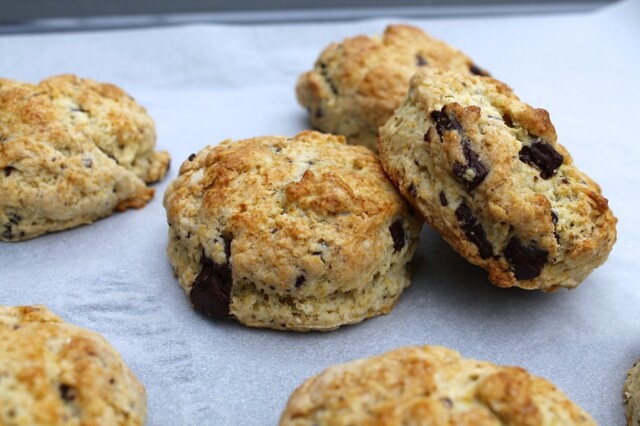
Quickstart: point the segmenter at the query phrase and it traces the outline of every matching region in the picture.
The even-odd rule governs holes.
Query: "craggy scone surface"
[[[0,78],[0,240],[13,241],[28,239],[45,233],[69,228],[88,223],[110,214],[116,209],[123,210],[129,207],[142,208],[152,197],[154,191],[145,185],[162,179],[168,167],[169,155],[165,152],[153,152],[156,137],[154,123],[143,108],[119,88],[70,75],[61,75],[44,80],[36,85]]]
[[[308,108],[312,125],[321,131],[345,135],[350,143],[363,145],[375,150],[378,130],[393,113],[407,94],[410,79],[419,67],[432,66],[472,74],[487,74],[475,65],[470,58],[458,50],[414,27],[406,25],[392,25],[387,27],[381,37],[357,36],[329,46],[321,53],[312,70],[300,76],[296,87],[297,97],[301,105]]]
[[[144,425],[146,418],[146,395],[143,387],[113,348],[98,334],[63,322],[60,318],[44,307],[38,306],[0,307],[0,426],[119,426]]]
[[[496,285],[548,290],[576,286],[605,261],[616,239],[615,219],[598,185],[575,167],[569,154],[557,141],[557,135],[546,110],[532,108],[519,100],[507,86],[489,77],[467,76],[431,68],[420,71],[412,79],[408,98],[381,130],[379,149],[384,168],[403,194],[443,236],[452,247],[469,261],[488,270],[490,280]]]
[[[538,426],[595,425],[595,421],[550,382],[529,374],[523,368],[498,366],[488,362],[462,358],[458,352],[441,347],[426,346],[401,348],[373,358],[362,359],[331,367],[303,383],[291,396],[280,420],[280,426],[365,425],[393,426],[410,425]]]
[[[408,264],[416,248],[421,223],[385,175],[377,158],[368,148],[345,145],[343,137],[304,131],[293,138],[263,137],[239,141],[225,141],[191,156],[182,164],[178,178],[167,189],[164,199],[170,230],[168,254],[181,285],[197,310],[214,317],[232,316],[248,326],[298,330],[328,330],[390,311],[409,282]]]
[[[623,396],[625,414],[628,426],[636,426],[640,425],[640,360],[637,360],[627,373],[627,377],[624,383]]]

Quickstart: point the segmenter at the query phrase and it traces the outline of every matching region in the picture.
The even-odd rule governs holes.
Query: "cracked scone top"
[[[635,426],[640,425],[640,359],[638,359],[629,370],[624,384],[623,393],[624,408],[628,426]]]
[[[341,137],[312,132],[304,132],[292,138],[278,137],[261,137],[234,142],[228,140],[215,147],[207,147],[183,163],[178,178],[170,184],[163,199],[170,228],[168,254],[180,283],[197,310],[213,317],[233,316],[244,325],[293,330],[329,330],[390,311],[409,282],[408,264],[416,248],[421,223],[385,175],[377,157],[367,148],[346,145]]]
[[[349,425],[394,426],[416,425],[537,426],[597,425],[593,419],[550,382],[530,374],[521,368],[495,365],[489,362],[462,358],[457,352],[442,347],[424,346],[401,348],[375,357],[357,360],[331,367],[306,381],[292,394],[280,420],[280,426],[345,426]]]
[[[319,130],[330,133],[345,135],[351,144],[363,145],[375,150],[378,130],[393,113],[407,94],[410,79],[419,67],[432,66],[473,74],[487,74],[477,67],[468,56],[443,42],[433,38],[418,28],[406,25],[389,25],[380,37],[357,36],[329,46],[321,53],[312,70],[301,75],[296,86],[297,97],[301,105],[308,109],[312,125]]]
[[[0,307],[0,426],[91,426],[98,425],[129,426],[143,426],[146,419],[146,396],[144,388],[106,340],[96,333],[67,323],[44,307],[38,306]]]
[[[88,223],[111,214],[115,210],[123,210],[130,207],[141,208],[152,198],[154,190],[146,186],[163,178],[169,163],[169,153],[153,151],[156,139],[154,123],[143,108],[119,88],[70,75],[61,75],[44,80],[36,85],[0,78],[0,240],[14,241],[32,238],[48,232],[62,230]]]
[[[386,171],[403,194],[443,236],[452,247],[469,261],[488,270],[490,280],[498,286],[550,290],[575,287],[606,259],[616,239],[615,219],[598,185],[575,167],[569,154],[557,141],[557,135],[546,110],[532,108],[519,100],[507,86],[491,78],[468,76],[435,69],[426,69],[413,76],[408,98],[381,129],[379,145],[381,160]]]

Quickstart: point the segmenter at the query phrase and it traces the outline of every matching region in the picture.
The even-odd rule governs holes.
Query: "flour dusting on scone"
[[[476,66],[468,56],[443,42],[430,36],[418,28],[406,25],[391,25],[386,28],[383,35],[378,37],[358,36],[330,45],[321,53],[312,70],[300,76],[296,89],[297,97],[301,105],[308,109],[312,126],[322,131],[346,136],[350,144],[364,145],[375,151],[378,130],[393,113],[407,94],[410,77],[421,67],[435,67],[454,70],[462,73],[486,75],[485,71]]]
[[[11,426],[57,426],[70,425],[85,426],[92,425],[141,426],[145,424],[147,414],[145,389],[105,339],[93,332],[67,323],[43,306],[22,306],[14,307],[0,306],[0,425]]]
[[[329,330],[391,311],[403,289],[409,285],[409,263],[416,248],[422,222],[386,177],[376,155],[366,148],[346,145],[344,138],[315,132],[304,132],[294,137],[261,137],[207,147],[183,163],[178,178],[170,184],[163,199],[170,228],[168,254],[180,283],[196,310],[217,318],[232,316],[245,325],[290,330]]]
[[[44,80],[36,85],[0,78],[0,241],[17,241],[36,237],[42,234],[90,223],[117,210],[143,207],[152,198],[154,190],[146,186],[163,178],[169,165],[169,153],[154,151],[156,136],[154,123],[143,108],[119,88],[70,75],[61,75]]]
[[[489,362],[462,358],[459,353],[442,347],[426,346],[401,348],[375,357],[357,360],[331,367],[306,381],[291,395],[280,421],[280,426],[330,426],[364,425],[377,426],[434,425],[513,426],[595,426],[595,421],[556,387],[545,379],[531,375],[522,368],[495,365]]]
[[[490,280],[498,286],[550,290],[575,287],[606,260],[616,239],[616,220],[596,183],[575,167],[569,153],[557,141],[557,135],[546,110],[532,108],[519,100],[507,85],[488,77],[469,76],[430,68],[418,72],[412,79],[408,98],[381,130],[379,149],[384,168],[403,194],[443,236],[452,247],[469,261],[488,270]]]

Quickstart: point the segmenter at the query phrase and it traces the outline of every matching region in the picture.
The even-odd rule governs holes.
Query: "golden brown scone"
[[[637,360],[629,370],[627,373],[627,377],[624,384],[623,394],[624,408],[628,426],[636,426],[640,425],[640,360]]]
[[[419,68],[432,66],[464,73],[486,75],[485,71],[477,67],[468,56],[443,42],[433,38],[418,28],[406,25],[390,25],[381,37],[357,36],[329,46],[321,53],[312,70],[300,76],[296,89],[297,97],[300,104],[309,110],[312,125],[323,132],[346,135],[350,144],[364,145],[375,151],[378,128],[383,125],[407,94],[410,78]]]
[[[488,77],[469,76],[430,68],[418,72],[412,79],[408,98],[381,130],[379,148],[384,168],[403,194],[443,236],[454,249],[469,261],[486,269],[492,282],[501,287],[517,286],[527,289],[554,290],[561,287],[574,288],[606,260],[616,239],[616,220],[596,183],[575,167],[569,154],[557,141],[557,135],[546,110],[532,108],[519,100],[507,85]]]
[[[169,164],[168,152],[155,152],[155,125],[144,109],[119,88],[70,75],[61,75],[44,80],[36,85],[0,78],[0,240],[7,241],[25,240],[49,232],[66,229],[88,223],[111,214],[116,209],[121,211],[130,207],[141,208],[152,198],[154,191],[145,185],[163,179]]]
[[[68,324],[42,305],[12,307],[0,306],[0,426],[131,426],[144,425],[146,418],[146,397],[144,388],[106,340],[96,333]]]
[[[410,284],[408,266],[416,247],[422,223],[386,177],[376,155],[366,148],[345,145],[344,138],[315,132],[304,132],[294,137],[261,137],[234,142],[228,140],[215,147],[210,146],[191,156],[182,164],[178,178],[170,184],[163,199],[170,228],[168,254],[180,283],[197,311],[219,318],[232,316],[245,325],[302,331],[335,329],[341,325],[359,322],[366,318],[390,312],[403,290]]]
[[[424,346],[401,348],[375,357],[357,360],[331,367],[303,383],[291,396],[280,420],[280,426],[357,426],[397,426],[422,425],[463,426],[547,426],[596,425],[595,421],[550,382],[529,374],[523,368],[499,366],[488,362],[462,358],[458,352],[442,347]]]

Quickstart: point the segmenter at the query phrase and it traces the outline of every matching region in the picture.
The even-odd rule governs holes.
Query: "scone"
[[[640,425],[640,360],[637,360],[627,373],[627,377],[624,384],[623,395],[624,407],[628,426],[635,426]]]
[[[146,397],[144,388],[106,340],[96,333],[67,323],[44,307],[38,306],[0,307],[0,426],[97,426],[101,425],[126,426],[144,425],[146,418]]]
[[[0,78],[0,241],[15,241],[29,239],[48,232],[66,229],[91,222],[109,215],[115,210],[124,210],[130,207],[141,208],[152,198],[154,191],[146,185],[162,179],[169,165],[169,153],[154,151],[156,135],[154,123],[143,108],[119,88],[70,75],[63,75],[44,80],[35,85]]]
[[[412,79],[408,98],[381,130],[379,148],[384,168],[403,194],[443,236],[454,249],[469,261],[486,269],[492,282],[501,287],[515,286],[527,289],[554,290],[561,287],[574,288],[587,277],[591,271],[605,261],[616,239],[615,219],[598,185],[575,167],[569,154],[557,141],[557,135],[546,110],[532,108],[519,100],[507,86],[491,78],[471,76],[430,68],[418,72]]]
[[[325,132],[345,135],[351,144],[363,145],[375,150],[378,130],[393,113],[407,94],[410,78],[418,68],[431,66],[458,71],[462,73],[487,75],[485,71],[476,66],[468,56],[458,50],[414,27],[405,25],[390,25],[381,37],[357,36],[329,46],[321,53],[312,70],[300,76],[296,89],[298,101],[309,111],[311,123],[316,128]]]
[[[344,138],[308,131],[293,137],[261,137],[234,142],[228,140],[192,155],[182,165],[177,179],[170,184],[163,199],[170,228],[168,254],[180,283],[196,310],[215,318],[233,317],[248,326],[295,330],[330,330],[344,324],[357,323],[369,317],[390,312],[409,281],[408,264],[416,248],[421,222],[385,175],[377,157],[368,148],[345,145]]]
[[[303,383],[291,396],[280,420],[280,426],[345,426],[350,425],[391,426],[420,425],[539,426],[596,425],[595,421],[550,382],[530,374],[521,368],[500,366],[487,362],[461,358],[460,353],[441,347],[425,346],[401,348],[376,357],[357,360],[331,367]]]

